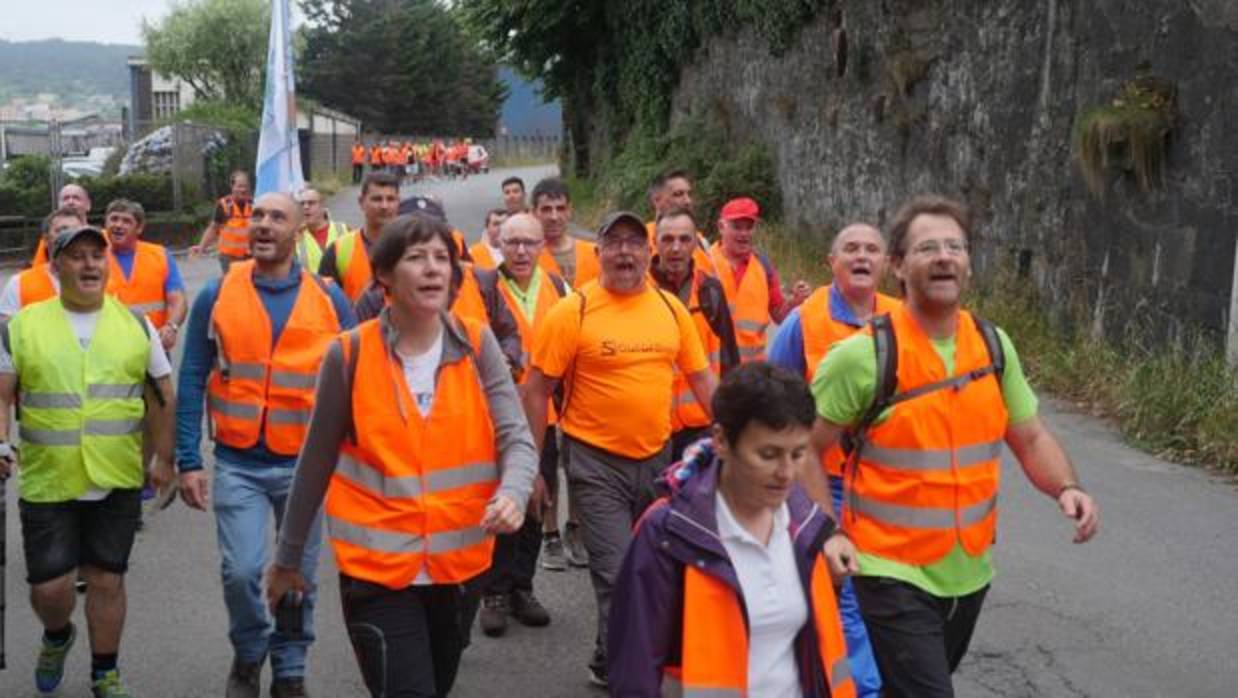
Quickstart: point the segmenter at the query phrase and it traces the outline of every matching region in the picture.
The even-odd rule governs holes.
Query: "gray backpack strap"
[[[158,404],[161,408],[167,406],[167,399],[157,382],[158,381],[147,372],[145,375],[145,383],[152,391]],[[129,311],[142,329],[145,336],[148,340],[151,338],[150,327],[144,314],[129,308]]]

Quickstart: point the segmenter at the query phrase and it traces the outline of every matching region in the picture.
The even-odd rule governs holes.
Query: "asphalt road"
[[[962,697],[1177,696],[1231,698],[1238,695],[1238,601],[1238,562],[1232,537],[1238,529],[1238,497],[1232,481],[1163,461],[1125,447],[1108,425],[1045,400],[1041,410],[1079,466],[1084,481],[1102,506],[1102,532],[1085,547],[1070,544],[1070,527],[1047,498],[1036,494],[1007,455],[999,543],[996,549],[998,573],[969,654],[955,679]],[[232,657],[219,581],[213,517],[177,504],[151,521],[136,543],[128,583],[130,607],[120,665],[136,696],[219,696]],[[454,696],[527,698],[602,695],[586,685],[584,668],[592,648],[594,609],[586,572],[538,572],[537,592],[554,617],[548,629],[528,629],[514,624],[506,637],[495,640],[476,634],[463,660]],[[7,642],[8,670],[0,673],[0,698],[35,696],[31,676],[40,631],[27,602],[14,492],[8,494]],[[333,563],[326,554],[320,568],[321,591],[308,682],[315,696],[365,695],[342,625]],[[476,239],[485,209],[499,204],[499,181],[509,172],[497,172],[460,182],[426,184],[404,190],[439,194],[454,225]],[[62,695],[88,695],[89,651],[82,640],[71,656]],[[180,261],[192,293],[218,269],[212,260]],[[329,205],[337,219],[359,224],[355,189],[332,197]],[[531,186],[550,168],[528,168],[515,171]]]

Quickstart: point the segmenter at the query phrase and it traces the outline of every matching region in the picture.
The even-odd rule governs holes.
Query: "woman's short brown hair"
[[[910,225],[919,215],[937,215],[951,217],[962,230],[966,241],[970,244],[972,235],[971,216],[965,205],[952,199],[934,194],[927,194],[914,197],[899,209],[892,223],[888,234],[889,246],[889,253],[892,259],[902,259],[906,253],[905,246]]]
[[[419,214],[406,214],[398,216],[387,223],[382,229],[379,240],[375,245],[370,256],[373,277],[377,280],[381,274],[388,274],[392,272],[410,246],[430,241],[436,237],[441,240],[448,250],[452,269],[452,297],[462,281],[462,270],[460,265],[459,254],[449,226],[442,220]]]

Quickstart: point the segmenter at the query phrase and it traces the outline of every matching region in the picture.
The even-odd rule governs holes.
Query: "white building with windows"
[[[186,82],[179,79],[166,77],[153,71],[143,57],[135,56],[127,60],[130,76],[130,102],[127,127],[131,137],[136,138],[153,128],[155,124],[162,122],[193,103],[195,96],[193,88]]]

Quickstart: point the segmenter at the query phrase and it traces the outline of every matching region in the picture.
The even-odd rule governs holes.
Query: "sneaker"
[[[308,694],[305,688],[304,679],[301,677],[286,677],[276,679],[272,682],[270,690],[270,698],[306,698]]]
[[[133,694],[128,691],[121,681],[119,673],[116,669],[112,669],[93,680],[91,688],[94,698],[133,698]]]
[[[516,590],[512,592],[510,602],[512,615],[524,625],[532,627],[540,627],[547,626],[550,622],[550,617],[547,610],[534,595],[531,591],[523,590]]]
[[[262,663],[248,663],[235,658],[228,678],[225,691],[225,698],[260,698],[260,675],[262,667]]]
[[[543,544],[541,554],[541,565],[544,569],[552,571],[564,571],[568,569],[568,565],[563,542],[561,538],[558,534],[551,534],[543,536]]]
[[[608,672],[606,658],[596,649],[588,666],[588,680],[591,685],[605,689],[608,688]]]
[[[489,637],[498,637],[504,634],[507,628],[507,616],[510,610],[508,596],[504,594],[488,594],[483,597],[483,607],[480,613],[480,625],[484,634]]]
[[[56,645],[48,642],[45,636],[42,640],[35,671],[35,681],[38,691],[42,693],[52,693],[62,681],[65,661],[76,639],[76,628],[71,622],[69,639],[61,645]]]
[[[585,568],[589,566],[588,555],[583,539],[583,535],[578,524],[568,522],[564,534],[564,542],[566,550],[566,560],[572,567]]]

